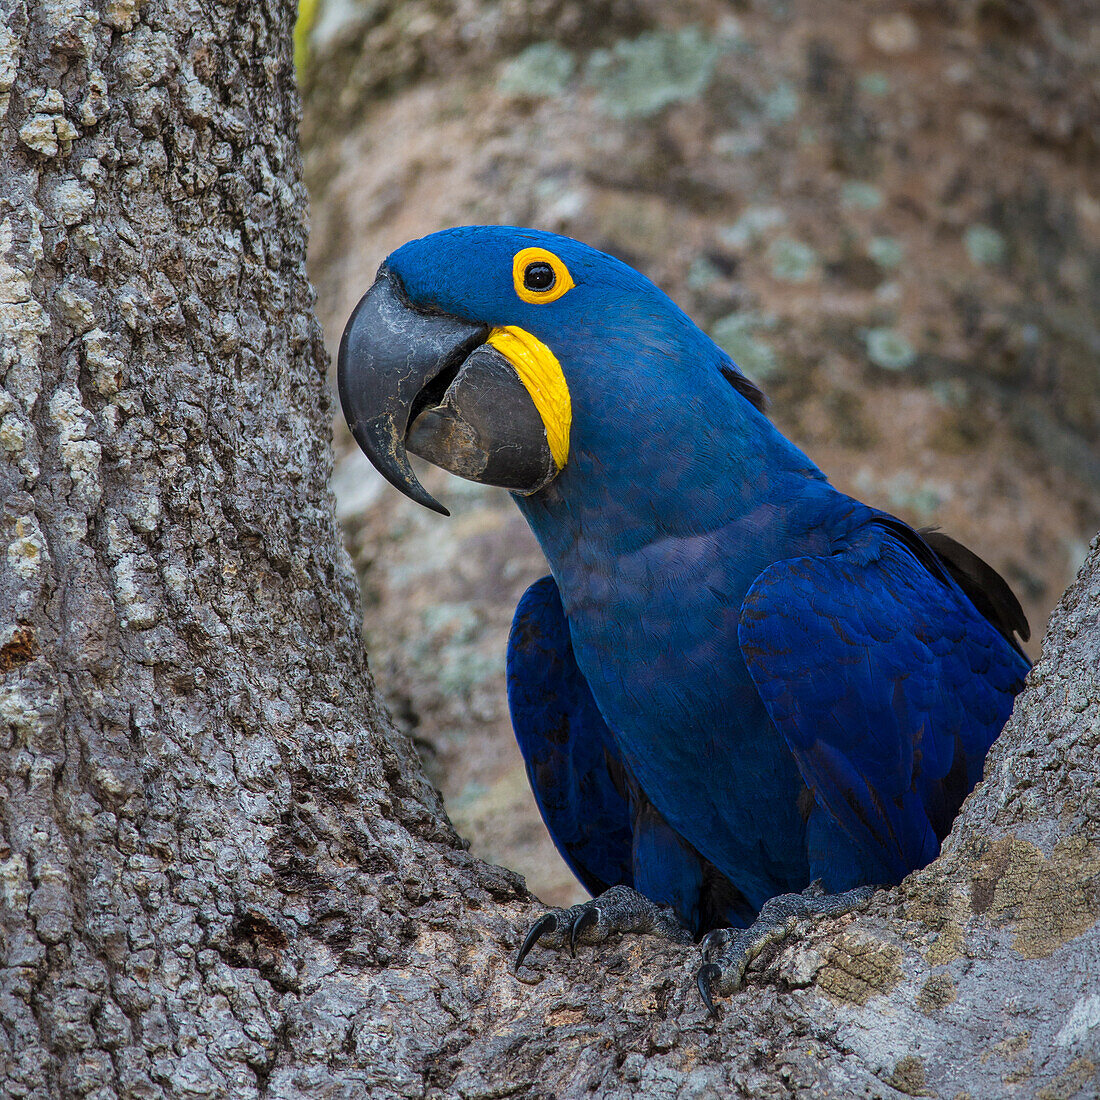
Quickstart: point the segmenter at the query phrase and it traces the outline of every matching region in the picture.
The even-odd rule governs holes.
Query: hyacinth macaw
[[[408,462],[407,449],[465,478],[509,489],[549,561],[551,574],[531,586],[517,607],[507,654],[508,694],[514,728],[539,810],[558,849],[594,900],[546,915],[530,931],[516,966],[535,943],[595,942],[612,931],[646,931],[685,941],[707,934],[698,982],[704,999],[737,988],[749,959],[799,916],[845,911],[934,858],[1030,668],[1014,637],[1028,638],[1027,621],[1005,581],[978,557],[942,534],[922,531],[842,493],[768,420],[761,393],[718,346],[649,280],[620,261],[572,239],[522,228],[482,226],[448,230],[408,243],[389,256],[346,325],[337,372],[343,410],[356,440],[382,474],[414,500],[447,515],[419,483]]]

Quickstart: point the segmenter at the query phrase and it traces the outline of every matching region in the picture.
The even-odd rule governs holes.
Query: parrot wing
[[[575,875],[594,896],[617,884],[633,886],[631,813],[624,770],[613,740],[574,658],[570,636],[556,584],[550,575],[534,583],[519,601],[509,636],[507,660],[508,697],[513,725],[538,808],[555,845]]]
[[[889,516],[860,527],[833,555],[783,560],[762,571],[748,591],[740,613],[738,637],[747,667],[774,724],[788,744],[817,805],[853,839],[869,863],[894,881],[934,858],[965,795],[980,778],[985,754],[1007,719],[1029,664],[991,614],[987,620],[954,581],[955,569],[910,528]]]

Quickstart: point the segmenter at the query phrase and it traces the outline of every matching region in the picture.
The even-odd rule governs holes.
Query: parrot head
[[[700,380],[718,378],[724,400],[732,395],[728,382],[759,409],[763,396],[664,293],[625,263],[575,240],[543,232],[500,226],[472,226],[442,231],[405,244],[388,257],[345,326],[338,357],[338,386],[343,411],[355,439],[378,470],[410,498],[445,515],[447,511],[422,487],[408,461],[408,450],[468,480],[504,487],[524,497],[541,491],[559,476],[588,438],[629,434],[647,419],[663,419],[662,404],[683,396],[702,425],[708,421],[708,392]],[[691,377],[677,374],[676,364],[691,364]]]

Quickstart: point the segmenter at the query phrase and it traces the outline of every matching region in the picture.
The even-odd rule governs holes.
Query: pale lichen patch
[[[51,397],[49,410],[51,419],[58,430],[58,444],[62,460],[67,468],[76,490],[85,499],[90,501],[98,499],[101,490],[99,475],[101,448],[97,441],[86,438],[91,415],[83,405],[77,390],[69,386],[59,388]]]
[[[21,40],[9,27],[0,25],[0,120],[3,120],[6,115],[10,101],[10,94],[18,72]]]
[[[116,30],[127,32],[132,29],[137,20],[137,15],[140,4],[139,0],[108,0],[104,14],[104,21]]]
[[[116,510],[110,509],[107,514],[103,523],[102,528],[106,535],[106,547],[108,560],[113,563],[118,561],[125,553],[134,554],[139,552],[140,547],[131,530],[129,523]]]
[[[31,297],[31,272],[8,262],[7,255],[12,249],[14,242],[14,229],[10,218],[5,218],[0,225],[0,303],[24,303]]]
[[[1091,928],[1099,915],[1095,898],[1087,886],[1089,880],[1100,873],[1100,850],[1084,836],[1067,837],[1057,842],[1049,860],[1035,845],[1014,836],[998,839],[980,857],[971,879],[971,906],[976,914],[982,914],[995,923],[1008,922],[1015,931],[1013,946],[1025,958],[1046,958],[1059,947]]]
[[[1098,1067],[1090,1057],[1081,1057],[1074,1060],[1051,1084],[1039,1089],[1036,1093],[1037,1100],[1069,1100],[1073,1097],[1081,1095],[1086,1085],[1095,1082]]]
[[[58,182],[50,194],[50,206],[55,216],[64,226],[71,227],[80,222],[94,206],[95,196],[91,189],[70,178]]]
[[[816,981],[820,988],[834,1000],[863,1006],[874,996],[888,993],[905,978],[901,968],[902,952],[895,946],[878,941],[866,940],[845,935],[840,937],[831,950],[825,964],[817,973]]]
[[[948,973],[930,975],[917,996],[917,1005],[920,1010],[929,1015],[954,1003],[957,998],[957,988],[954,978]]]
[[[23,421],[16,415],[9,413],[0,420],[0,446],[11,455],[19,454],[24,450],[26,442],[26,431]]]
[[[123,383],[123,361],[112,353],[113,337],[101,328],[95,328],[83,335],[82,344],[85,364],[91,375],[93,383],[100,394],[110,396],[118,392]]]
[[[1015,1058],[1027,1049],[1031,1039],[1030,1032],[1022,1031],[1008,1037],[994,1044],[980,1055],[980,1062],[984,1065],[994,1058],[1009,1059]]]
[[[107,91],[107,83],[105,75],[100,70],[94,70],[88,77],[85,96],[77,106],[77,116],[81,124],[86,127],[91,127],[97,124],[108,112],[110,105],[110,100]]]
[[[77,293],[71,286],[63,285],[59,288],[56,298],[57,303],[63,318],[72,328],[79,332],[83,332],[92,326],[95,321],[94,309],[91,301]]]
[[[19,129],[19,138],[22,143],[35,152],[50,158],[67,154],[71,151],[72,143],[78,135],[78,131],[64,115],[64,99],[56,88],[38,92],[35,111]]]
[[[102,250],[102,243],[94,227],[90,225],[82,225],[75,228],[71,234],[71,239],[77,248],[93,262],[98,259]]]
[[[1071,1010],[1066,1022],[1055,1037],[1055,1043],[1060,1046],[1066,1046],[1085,1041],[1091,1032],[1100,1028],[1100,993],[1079,998]]]
[[[0,905],[6,912],[16,912],[26,908],[30,895],[30,883],[26,857],[16,851],[0,862]],[[0,718],[3,718],[3,709],[4,695],[0,695]]]
[[[1023,1064],[1010,1070],[1001,1076],[1002,1083],[1009,1085],[1013,1085],[1020,1084],[1030,1079],[1034,1073],[1034,1059],[1027,1059]]]
[[[1030,1032],[1022,1031],[997,1042],[980,1054],[979,1061],[983,1066],[991,1063],[1008,1062],[1009,1066],[1001,1071],[1001,1081],[1006,1084],[1018,1084],[1029,1079],[1034,1073],[1034,1059],[1029,1057],[1017,1062],[1023,1055],[1027,1054],[1032,1038]]]
[[[24,580],[30,580],[38,574],[48,557],[45,540],[34,516],[26,514],[15,521],[15,537],[9,544],[7,550],[7,561],[12,570]]]
[[[161,506],[158,497],[152,494],[142,494],[134,497],[126,506],[126,514],[132,528],[145,533],[153,533],[157,528],[161,515]]]
[[[156,605],[146,600],[143,585],[141,561],[136,554],[123,554],[112,569],[115,583],[115,591],[124,625],[132,629],[140,630],[149,629],[157,623],[159,617]]]
[[[904,916],[925,926],[933,934],[924,954],[925,960],[930,967],[943,966],[967,955],[965,925],[971,914],[967,889],[945,882],[938,872],[939,864],[935,863],[907,879],[902,888],[904,895]]]
[[[58,137],[56,127],[56,116],[48,111],[41,111],[27,120],[19,130],[19,139],[31,149],[50,157],[56,156],[59,151]]]
[[[29,693],[19,682],[0,687],[0,730],[6,738],[14,734],[16,744],[28,744],[37,732],[53,718],[60,703],[57,691]]]
[[[911,1096],[934,1096],[935,1092],[927,1087],[926,1072],[922,1060],[914,1055],[908,1055],[901,1058],[897,1063],[893,1072],[888,1079],[888,1083],[899,1091]]]
[[[952,922],[944,925],[925,953],[925,958],[929,965],[933,966],[944,965],[965,956],[965,939],[963,931],[960,925]]]
[[[39,359],[42,337],[49,331],[49,322],[46,312],[31,293],[35,262],[40,255],[41,243],[38,221],[39,213],[31,204],[26,204],[22,210],[29,218],[29,230],[22,244],[27,260],[20,260],[16,246],[16,234],[11,218],[6,216],[0,224],[0,329],[5,335],[0,351],[0,375],[6,372],[5,387],[30,412],[36,402],[40,388]]]
[[[94,31],[99,22],[99,14],[87,4],[87,0],[38,0],[38,6],[52,46],[58,52],[85,57],[91,53],[95,45]]]
[[[812,984],[817,975],[829,959],[823,946],[803,941],[796,941],[793,945],[781,953],[778,960],[780,978],[791,988],[804,988]]]

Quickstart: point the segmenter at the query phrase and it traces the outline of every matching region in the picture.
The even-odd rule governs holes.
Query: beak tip
[[[368,456],[385,478],[404,495],[415,502],[443,516],[450,516],[449,511],[424,488],[411,466],[403,445],[396,446],[375,430],[362,433],[361,439],[369,441],[377,441],[377,446],[368,451]],[[379,456],[388,455],[388,460],[379,461]]]

